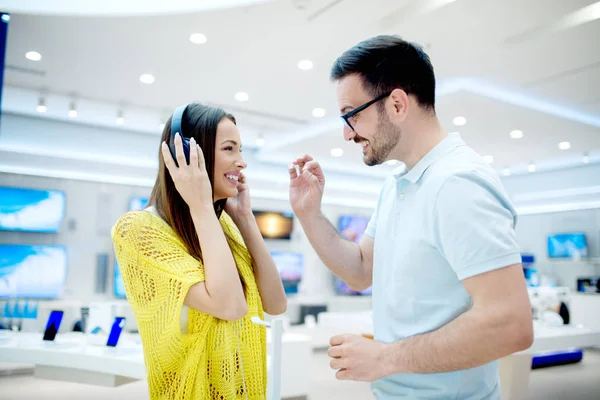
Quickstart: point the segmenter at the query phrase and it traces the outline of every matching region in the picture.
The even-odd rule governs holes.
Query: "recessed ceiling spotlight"
[[[510,176],[511,174],[511,173],[510,169],[506,168],[503,171],[503,175],[506,176]]]
[[[75,102],[72,102],[71,101],[69,110],[68,115],[71,118],[76,118],[78,114],[77,111],[76,107]]]
[[[326,113],[324,109],[322,108],[315,108],[314,110],[313,108],[312,115],[315,117],[319,118],[324,117]]]
[[[203,44],[207,42],[207,38],[204,34],[200,33],[193,33],[189,38],[190,41],[195,44]]]
[[[126,122],[125,121],[123,114],[123,111],[119,109],[116,120],[116,124],[121,125],[122,125]]]
[[[298,64],[298,68],[305,71],[311,70],[314,66],[311,60],[300,60]]]
[[[484,159],[486,163],[490,164],[493,163],[494,159],[492,155],[486,155],[482,158]]]
[[[567,150],[571,148],[571,146],[570,142],[564,141],[565,142],[561,142],[558,144],[558,148],[561,150]]]
[[[343,149],[339,148],[335,148],[331,150],[330,154],[334,157],[341,157],[343,154]]]
[[[586,152],[583,156],[582,162],[585,164],[589,163],[589,156]]]
[[[457,126],[464,126],[467,122],[466,118],[461,116],[458,116],[453,119],[453,124]]]
[[[166,125],[165,123],[161,123],[160,125],[159,123],[159,130],[162,131],[163,131]]]
[[[249,96],[248,93],[244,92],[239,92],[235,94],[235,98],[236,100],[241,102],[245,102],[249,100]]]
[[[523,131],[519,130],[512,130],[510,134],[511,138],[516,139],[521,139],[523,136]]]
[[[38,52],[34,51],[28,51],[25,55],[25,56],[28,60],[35,61],[39,61],[42,59],[42,55]]]
[[[141,82],[145,84],[151,84],[155,82],[155,78],[153,75],[149,74],[144,74],[139,77],[140,82]]]
[[[536,165],[534,163],[530,163],[528,167],[528,171],[531,172],[535,172],[536,170]]]
[[[45,113],[47,110],[47,108],[45,100],[43,97],[40,97],[38,103],[38,104],[36,107],[36,111],[41,113]]]

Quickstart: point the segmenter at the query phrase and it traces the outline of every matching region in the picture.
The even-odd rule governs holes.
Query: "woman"
[[[112,232],[116,255],[121,269],[128,299],[136,317],[143,346],[151,399],[264,399],[266,390],[266,337],[264,328],[251,322],[251,316],[263,317],[263,311],[272,315],[282,314],[286,308],[286,297],[277,269],[263,240],[251,210],[250,196],[243,170],[247,166],[241,154],[241,141],[234,117],[219,109],[198,104],[189,104],[180,119],[184,137],[189,138],[189,164],[183,149],[181,136],[175,136],[175,161],[167,145],[171,134],[171,121],[166,125],[162,137],[158,176],[146,210],[129,212],[120,218]]]

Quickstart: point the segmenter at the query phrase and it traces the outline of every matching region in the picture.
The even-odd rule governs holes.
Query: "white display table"
[[[55,342],[44,342],[40,333],[21,333],[4,332],[0,344],[0,361],[35,365],[34,376],[41,378],[106,386],[117,386],[138,380],[146,380],[146,374],[142,349],[138,336],[123,334],[117,348],[107,348],[106,346],[89,344],[83,333],[67,333],[57,335]],[[281,398],[307,396],[310,384],[310,367],[312,360],[312,349],[309,336],[287,333],[282,338]],[[270,342],[269,330],[266,338]]]
[[[531,365],[532,356],[540,352],[600,346],[600,330],[594,330],[580,325],[576,326],[549,327],[534,322],[534,343],[528,350],[511,355],[500,360],[499,367],[502,395],[502,400],[518,400],[527,398],[527,389]],[[329,347],[329,338],[339,334],[348,333],[373,335],[373,325],[371,312],[343,312],[339,313],[331,312],[319,313],[317,325],[313,328],[301,327],[293,327],[294,332],[299,332],[312,337],[311,342],[315,348]]]
[[[549,327],[534,322],[534,341],[531,347],[524,351],[513,354],[500,360],[499,365],[499,370],[502,392],[502,400],[516,400],[527,399],[529,376],[531,371],[532,357],[536,354],[544,352],[565,350],[575,348],[582,348],[600,346],[600,331],[595,330],[582,326],[571,326]]]

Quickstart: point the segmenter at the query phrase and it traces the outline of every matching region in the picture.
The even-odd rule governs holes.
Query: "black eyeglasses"
[[[354,129],[349,120],[353,117],[360,112],[364,110],[373,104],[389,96],[392,92],[390,91],[379,96],[360,106],[356,108],[341,116],[347,126],[354,131]]]

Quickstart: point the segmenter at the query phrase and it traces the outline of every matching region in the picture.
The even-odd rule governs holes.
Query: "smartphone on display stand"
[[[46,341],[54,341],[55,338],[58,332],[63,318],[64,312],[57,310],[53,310],[50,314],[44,333],[43,340]]]
[[[112,347],[116,347],[123,329],[126,323],[126,318],[122,317],[115,317],[107,342],[107,346]]]

